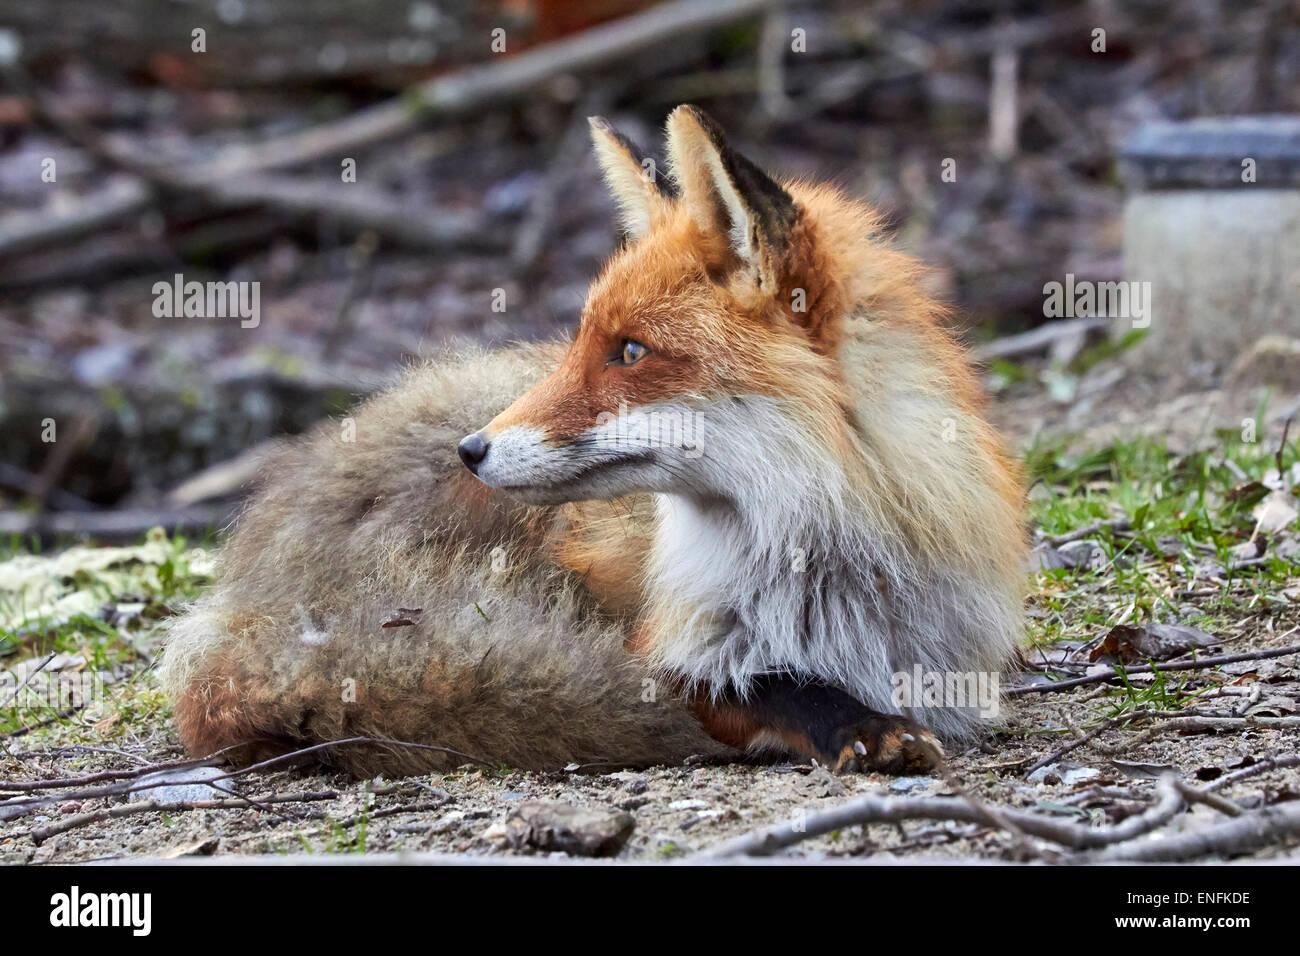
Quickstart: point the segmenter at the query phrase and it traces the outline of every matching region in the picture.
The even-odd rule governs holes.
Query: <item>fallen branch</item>
[[[1248,767],[1235,771],[1220,778],[1207,785],[1204,790],[1208,792],[1213,792],[1238,781],[1276,769],[1300,766],[1300,755],[1288,755],[1290,756],[1265,758]]]
[[[192,172],[178,165],[162,165],[141,157],[90,126],[64,116],[53,108],[42,91],[20,67],[13,63],[6,72],[13,83],[31,100],[35,115],[48,126],[95,157],[148,183],[143,202],[169,195],[196,195],[215,207],[239,209],[260,205],[295,217],[322,216],[349,229],[374,232],[399,245],[432,251],[461,247],[494,252],[504,247],[504,239],[485,227],[478,217],[442,210],[412,217],[408,203],[357,183],[321,183],[249,173],[216,178],[205,173],[202,167]]]
[[[431,209],[414,216],[409,203],[360,184],[314,183],[287,177],[257,176],[205,184],[201,180],[184,178],[185,185],[217,205],[232,207],[259,205],[297,216],[323,216],[353,231],[372,230],[395,244],[418,250],[439,251],[451,248],[498,252],[505,247],[505,237],[485,226],[477,216],[458,213],[447,209]]]
[[[1128,750],[1141,746],[1166,733],[1195,733],[1211,731],[1263,729],[1300,729],[1300,716],[1277,717],[1255,716],[1223,716],[1195,714],[1171,716],[1163,722],[1145,731],[1133,740],[1125,742],[1122,749]]]
[[[872,42],[884,54],[892,54],[902,62],[880,65],[873,61],[859,60],[835,72],[793,101],[785,116],[795,115],[805,122],[828,108],[859,96],[866,87],[949,69],[961,60],[987,56],[1001,50],[1014,51],[1075,33],[1086,20],[1077,10],[1062,14],[1054,14],[1027,21],[999,22],[989,27],[946,38],[938,44],[922,42],[915,34],[883,30],[873,33]],[[728,95],[763,91],[763,73],[746,70],[738,71],[734,82],[707,92]],[[675,103],[692,97],[671,95],[682,90],[671,79],[652,91],[655,98]],[[715,86],[719,71],[714,71],[698,77]]]
[[[274,438],[259,443],[235,457],[210,466],[187,478],[166,494],[166,501],[171,507],[185,508],[206,502],[228,498],[235,495],[255,480],[267,458],[280,443]]]
[[[13,213],[0,218],[0,256],[15,256],[54,245],[64,244],[113,226],[147,209],[152,200],[152,194],[147,185],[137,180],[118,179],[112,181],[102,189],[81,198],[70,208],[48,205],[36,211]]]
[[[353,737],[335,741],[328,741],[295,750],[204,780],[205,784],[216,787],[218,783],[337,746],[364,744],[436,751],[452,755],[487,767],[487,762],[452,749],[435,745],[367,737]],[[56,795],[42,795],[15,798],[0,803],[0,820],[22,816],[45,808],[61,800],[81,800],[126,795],[138,790],[151,789],[159,785],[156,781],[143,783],[133,782],[140,774],[134,772],[132,777],[117,784]],[[206,765],[243,746],[236,744],[198,759],[193,765]],[[153,767],[138,768],[142,774],[152,773]]]
[[[1266,649],[1259,651],[1203,657],[1195,660],[1166,662],[1158,666],[1146,665],[1136,665],[1124,668],[1124,675],[1159,673],[1173,671],[1192,670],[1245,661],[1261,660],[1296,654],[1300,654],[1300,645],[1291,645],[1286,647]],[[1030,693],[1051,692],[1119,679],[1119,673],[1109,672],[1073,678],[1048,684],[1013,688],[1003,692],[1008,696],[1016,696]]]
[[[79,744],[70,744],[56,747],[37,750],[20,751],[14,755],[21,758],[63,756],[69,754],[84,754],[88,753],[103,754],[121,757],[135,761],[139,765],[148,765],[149,761],[137,754],[131,753],[120,748]]]
[[[25,781],[0,781],[0,791],[15,792],[28,792],[40,790],[69,788],[112,780],[129,779],[173,769],[187,769],[212,765],[216,762],[206,757],[153,764],[147,764],[126,770],[107,770],[75,777]]]
[[[1069,753],[1094,739],[1106,731],[1136,718],[1139,714],[1135,713],[1106,719],[1085,734],[1029,766],[1024,772],[1026,776],[1055,763]]]
[[[80,144],[139,177],[100,202],[61,221],[45,212],[0,220],[0,257],[31,251],[81,235],[146,210],[156,199],[157,188],[199,193],[211,201],[232,205],[264,203],[297,213],[325,214],[354,227],[374,229],[392,240],[432,248],[469,244],[500,248],[500,241],[469,220],[445,214],[413,217],[402,203],[356,185],[327,187],[259,174],[343,156],[361,148],[413,132],[430,118],[463,115],[493,104],[536,93],[538,86],[561,75],[617,63],[642,50],[755,14],[771,6],[774,0],[676,0],[504,59],[497,59],[427,81],[386,102],[354,112],[345,118],[252,145],[226,148],[214,161],[190,168],[156,165],[124,153],[87,126],[51,113],[15,64],[8,72],[18,88],[34,97],[35,112]]]
[[[1082,317],[1071,319],[1054,321],[1026,332],[999,338],[974,348],[973,354],[976,361],[985,362],[1035,353],[1047,349],[1059,340],[1107,327],[1113,320],[1103,317]]]
[[[119,278],[122,274],[166,270],[178,263],[227,256],[265,244],[268,239],[282,233],[292,225],[285,216],[254,209],[240,214],[231,214],[182,226],[183,231],[173,236],[148,237],[127,225],[99,230],[85,240],[62,242],[42,250],[40,255],[8,260],[0,278],[0,291],[20,291],[59,285],[78,285]]]
[[[746,835],[702,854],[703,858],[769,855],[808,839],[848,827],[876,823],[897,823],[907,820],[922,819],[981,824],[1002,829],[1007,821],[1027,834],[1078,850],[1097,849],[1128,841],[1165,824],[1185,807],[1185,799],[1171,776],[1166,776],[1157,785],[1158,801],[1151,808],[1112,827],[1092,828],[1054,819],[1026,811],[1004,808],[995,816],[963,799],[947,798],[903,798],[868,795],[832,810],[766,830]]]
[[[33,731],[67,718],[81,711],[86,705],[80,704],[28,725],[0,734],[0,740],[25,736]],[[5,804],[0,804],[1,808]]]
[[[493,766],[489,762],[454,749],[436,745],[363,736],[357,736],[331,741],[322,742],[284,753],[238,769],[213,779],[220,780],[244,775],[261,769],[322,751],[342,746],[356,745],[385,746],[398,748],[434,751],[461,758],[467,761],[486,767]],[[228,747],[208,757],[210,758],[238,748]]]
[[[99,506],[89,501],[50,485],[42,480],[42,476],[32,474],[22,469],[7,463],[0,462],[0,486],[12,489],[62,510],[96,510]]]
[[[247,147],[234,148],[211,164],[209,175],[218,178],[231,174],[290,167],[342,155],[352,150],[412,132],[431,117],[464,115],[494,104],[536,93],[538,87],[558,76],[618,63],[643,50],[738,20],[767,9],[775,0],[675,0],[532,49],[515,56],[478,65],[416,85],[397,98],[354,113],[342,119]]]
[[[1189,804],[1200,804],[1208,806],[1230,817],[1237,817],[1243,815],[1246,811],[1235,803],[1214,793],[1193,787],[1179,779],[1175,779],[1174,784]]]
[[[947,784],[963,799],[976,810],[984,814],[998,826],[1010,833],[1021,856],[1026,859],[1042,856],[1029,840],[1024,832],[1003,814],[977,797],[965,787],[945,759],[941,750],[923,737],[917,739],[917,743],[930,754],[936,768]]]
[[[1161,862],[1177,862],[1214,854],[1239,855],[1300,836],[1300,801],[1291,801],[1245,813],[1228,822],[1195,832],[1172,835],[1133,846],[1116,846],[1099,854],[1098,861]]]
[[[223,527],[233,515],[232,508],[198,506],[178,509],[128,509],[92,512],[46,512],[38,514],[8,511],[0,512],[0,534],[49,537],[66,536],[87,536],[101,540],[135,539],[157,525],[170,530],[201,531],[210,527]]]
[[[491,766],[487,761],[453,749],[435,745],[381,738],[357,736],[333,741],[327,741],[284,753],[204,780],[203,784],[212,785],[335,747],[355,745],[365,745],[434,751],[454,756],[482,766]],[[0,820],[24,815],[46,807],[59,800],[81,800],[126,795],[138,790],[151,789],[160,785],[157,781],[138,783],[138,773],[131,778],[117,784],[56,795],[45,795],[15,798],[0,803]],[[197,759],[195,765],[204,765],[241,748],[247,744],[236,744]],[[152,768],[139,768],[141,773],[152,773]]]
[[[1064,534],[1045,539],[1047,543],[1054,547],[1080,540],[1094,535],[1105,529],[1117,532],[1130,530],[1132,522],[1127,518],[1117,518],[1108,520],[1101,520]]]

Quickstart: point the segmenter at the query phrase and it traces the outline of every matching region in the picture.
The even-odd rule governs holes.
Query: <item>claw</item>
[[[860,741],[855,741],[853,748],[855,753],[860,756],[866,756],[868,752],[863,742],[859,740]]]

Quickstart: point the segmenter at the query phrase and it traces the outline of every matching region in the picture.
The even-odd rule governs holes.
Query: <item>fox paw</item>
[[[835,736],[835,749],[830,759],[835,772],[878,772],[894,774],[929,773],[943,754],[942,747],[934,736],[915,722],[899,716],[877,715],[839,730]]]

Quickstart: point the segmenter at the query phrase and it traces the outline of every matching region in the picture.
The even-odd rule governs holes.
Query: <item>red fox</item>
[[[476,759],[528,769],[682,762],[688,755],[770,751],[814,759],[838,770],[926,771],[940,745],[970,738],[981,720],[973,706],[898,706],[898,675],[1000,673],[1021,636],[1024,538],[1020,473],[980,411],[981,389],[960,348],[941,326],[944,310],[922,291],[923,267],[882,241],[879,216],[830,186],[775,181],[729,146],[718,126],[697,107],[680,106],[666,122],[672,189],[646,173],[637,149],[599,117],[590,122],[596,155],[628,236],[592,287],[573,342],[438,359],[354,413],[351,436],[333,422],[280,450],[225,548],[220,582],[172,627],[162,669],[182,741],[196,755],[231,748],[236,760],[359,735],[425,745],[323,747],[319,759],[358,773],[427,771]]]

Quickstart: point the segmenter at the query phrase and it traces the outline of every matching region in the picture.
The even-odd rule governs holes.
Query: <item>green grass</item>
[[[324,854],[365,853],[367,848],[368,830],[371,809],[370,804],[370,784],[366,782],[361,791],[362,809],[352,823],[327,818],[326,823],[327,829],[320,847],[315,847],[308,836],[299,830],[294,830],[294,836],[306,854],[315,854],[318,849]]]
[[[1111,708],[1106,717],[1115,717],[1138,710],[1175,710],[1194,700],[1199,694],[1184,691],[1190,677],[1185,673],[1163,673],[1157,670],[1151,677],[1150,683],[1144,686],[1132,684],[1123,666],[1117,666],[1116,671],[1120,675],[1123,687],[1108,694],[1106,702]],[[1147,662],[1154,665],[1154,661]]]
[[[1042,645],[1064,640],[1087,640],[1122,619],[1131,624],[1173,620],[1212,632],[1266,602],[1278,603],[1277,593],[1296,577],[1296,566],[1268,551],[1261,564],[1235,569],[1233,548],[1249,540],[1257,522],[1251,511],[1269,492],[1264,479],[1276,480],[1277,442],[1246,442],[1235,432],[1219,433],[1216,446],[1185,455],[1170,454],[1162,440],[1142,438],[1076,453],[1063,441],[1035,444],[1025,459],[1032,486],[1029,509],[1031,521],[1050,539],[1110,519],[1128,519],[1130,527],[1120,530],[1105,525],[1087,537],[1100,547],[1102,559],[1096,566],[1040,572],[1031,602],[1031,642]],[[1213,562],[1226,570],[1222,586],[1196,588],[1213,592],[1189,597],[1186,584]],[[1280,453],[1287,488],[1292,467],[1300,457],[1292,441]],[[1296,535],[1295,525],[1278,532],[1279,540]]]
[[[58,731],[69,728],[75,720],[93,720],[102,739],[155,727],[168,706],[152,679],[140,675],[161,641],[162,624],[187,600],[197,595],[208,579],[210,559],[206,549],[193,547],[183,536],[169,537],[156,528],[136,546],[122,549],[89,549],[79,546],[46,552],[42,540],[10,537],[0,549],[0,657],[8,668],[26,658],[42,658],[51,653],[82,658],[80,663],[65,662],[56,675],[51,669],[38,674],[27,691],[0,712],[0,734],[38,725]],[[50,679],[79,681],[96,691],[89,707],[69,715],[65,700],[50,687]]]

